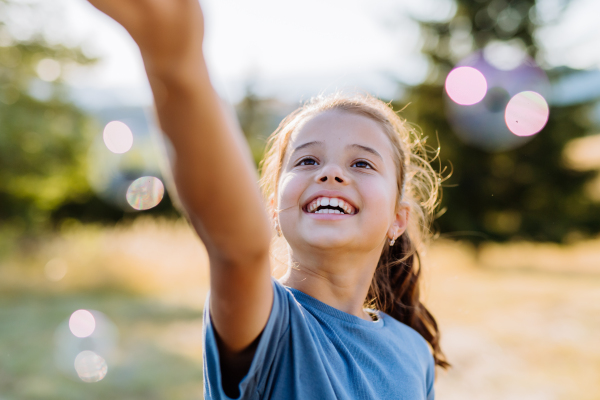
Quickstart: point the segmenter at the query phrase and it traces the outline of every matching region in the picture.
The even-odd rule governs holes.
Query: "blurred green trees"
[[[3,19],[0,23],[0,224],[27,230],[47,224],[52,212],[66,203],[87,200],[91,194],[85,175],[85,160],[93,126],[93,120],[86,116],[69,101],[62,79],[64,69],[77,65],[88,64],[95,61],[83,55],[80,49],[48,44],[41,33],[35,33],[26,38],[17,39],[11,30],[15,27]],[[4,16],[15,8],[29,7],[31,5],[4,0],[0,4]]]
[[[66,220],[88,222],[115,222],[126,216],[136,216],[101,200],[91,189],[87,178],[89,151],[92,140],[103,131],[96,118],[78,107],[71,98],[71,93],[65,78],[69,71],[92,64],[97,60],[85,55],[81,48],[49,42],[46,37],[48,16],[61,18],[61,11],[58,4],[0,0],[0,228],[0,233],[10,231],[9,236],[17,237],[23,233],[38,233],[49,228],[54,228]],[[167,194],[160,205],[148,212],[172,216],[177,214]]]
[[[506,42],[510,40],[522,46],[532,58],[538,58],[538,48],[533,35],[538,26],[534,0],[458,0],[456,13],[452,19],[440,22],[420,20],[423,39],[423,51],[429,59],[431,68],[426,83],[408,89],[405,100],[396,104],[397,110],[411,103],[402,114],[410,121],[417,124],[429,139],[428,144],[435,148],[439,137],[442,164],[453,172],[445,184],[442,206],[447,211],[437,221],[440,234],[474,241],[520,239],[558,242],[571,238],[588,236],[600,232],[600,205],[587,197],[584,188],[593,173],[572,171],[563,162],[563,149],[568,140],[588,134],[589,120],[582,117],[585,104],[560,107],[551,105],[550,120],[544,129],[523,146],[510,151],[486,152],[467,145],[460,141],[449,124],[445,114],[444,93],[444,80],[456,62],[469,53],[483,48],[492,41]],[[548,71],[551,81],[559,79],[567,70]]]
[[[590,105],[552,106],[548,125],[524,146],[509,151],[487,152],[467,145],[460,141],[449,124],[445,112],[443,81],[456,62],[471,52],[482,49],[492,41],[520,44],[533,59],[543,60],[533,36],[541,23],[536,16],[534,0],[456,0],[457,11],[449,21],[419,20],[422,38],[422,51],[429,59],[430,69],[425,83],[407,89],[405,98],[393,104],[397,110],[405,107],[402,115],[415,124],[429,137],[428,143],[435,148],[440,140],[442,165],[452,170],[452,175],[446,180],[442,208],[448,210],[436,222],[442,235],[456,236],[474,241],[518,238],[545,241],[562,241],[569,238],[589,236],[600,231],[600,205],[586,195],[584,188],[594,173],[570,170],[563,161],[563,149],[568,140],[589,134],[590,124],[583,111]],[[14,34],[8,18],[0,16],[0,225],[25,230],[49,226],[66,219],[89,221],[115,221],[124,217],[124,211],[104,203],[91,191],[86,178],[86,160],[92,137],[102,130],[93,119],[77,108],[69,99],[63,73],[74,66],[95,62],[78,49],[49,43],[40,32],[24,37]],[[273,99],[264,99],[257,95],[250,83],[245,96],[236,108],[240,124],[250,144],[255,161],[260,161],[266,137],[293,107]],[[31,7],[28,3],[11,0],[0,0],[1,15],[7,16],[10,8]],[[152,213],[175,214],[168,197]],[[571,71],[565,69],[547,71],[551,80],[557,80]]]
[[[258,166],[263,157],[266,143],[269,136],[278,126],[281,121],[291,112],[296,109],[296,105],[290,105],[273,98],[265,98],[260,96],[255,89],[255,82],[251,80],[246,84],[244,96],[235,106],[235,110],[239,124],[248,142],[256,166]]]

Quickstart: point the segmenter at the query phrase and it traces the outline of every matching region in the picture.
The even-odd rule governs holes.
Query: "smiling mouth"
[[[310,202],[305,208],[306,213],[323,214],[339,214],[354,215],[359,211],[357,209],[344,200],[339,198],[319,197]]]

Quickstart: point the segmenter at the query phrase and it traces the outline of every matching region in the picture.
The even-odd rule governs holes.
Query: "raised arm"
[[[264,208],[257,184],[257,176],[244,138],[211,85],[202,52],[203,30],[203,16],[197,0],[89,0],[92,4],[124,26],[139,46],[154,95],[159,119],[162,129],[172,142],[176,155],[173,171],[178,192],[194,226],[207,248],[211,267],[211,296],[210,303],[212,322],[221,341],[222,353],[234,359],[256,339],[266,324],[272,304],[273,294],[269,268],[270,223]]]

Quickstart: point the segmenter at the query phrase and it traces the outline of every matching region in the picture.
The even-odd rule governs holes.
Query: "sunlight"
[[[60,77],[61,71],[61,67],[59,62],[53,59],[46,58],[43,59],[37,64],[36,71],[39,77],[44,81],[48,82],[52,82],[56,80]]]

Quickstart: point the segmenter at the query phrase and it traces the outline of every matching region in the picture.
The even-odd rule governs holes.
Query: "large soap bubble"
[[[525,57],[520,65],[510,70],[499,69],[488,62],[481,52],[475,52],[458,63],[458,67],[470,67],[482,73],[487,82],[487,91],[483,100],[475,104],[467,106],[460,105],[446,95],[446,111],[449,122],[457,136],[466,144],[490,152],[506,151],[520,146],[531,140],[533,136],[518,135],[509,129],[506,118],[507,107],[512,98],[522,92],[534,92],[543,98],[548,96],[549,90],[549,81],[544,71],[536,65],[532,59]],[[522,109],[520,99],[516,105]],[[515,115],[511,108],[509,115]],[[536,115],[541,115],[538,110]]]

